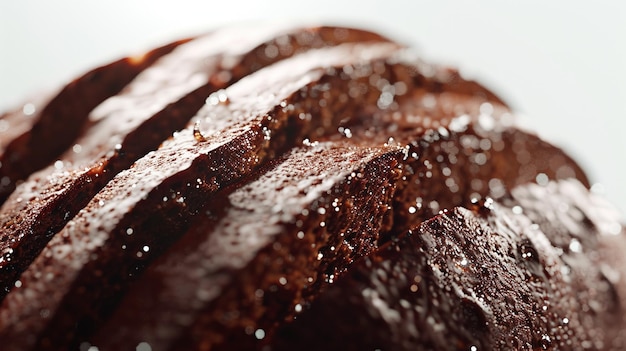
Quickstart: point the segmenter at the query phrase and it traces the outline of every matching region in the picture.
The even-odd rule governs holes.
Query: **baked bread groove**
[[[119,92],[140,73],[159,59],[190,39],[182,39],[139,55],[123,58],[92,70],[68,84],[57,92],[50,92],[25,103],[20,107],[0,117],[0,119],[7,125],[0,129],[0,178],[0,206],[13,191],[18,183],[26,179],[29,175],[54,161],[61,153],[69,148],[84,128],[90,112],[103,101]],[[17,123],[22,124],[20,128],[15,127]]]
[[[249,29],[231,28],[213,32],[181,46],[149,68],[126,87],[120,94],[109,99],[96,108],[90,115],[90,126],[76,144],[81,146],[81,151],[69,150],[57,162],[32,176],[18,188],[0,210],[0,297],[4,296],[19,275],[45,246],[47,242],[119,172],[129,167],[136,159],[157,148],[161,142],[178,130],[182,129],[204,104],[210,94],[225,87],[262,66],[313,48],[340,44],[344,40],[360,40],[364,43],[386,42],[385,38],[364,31],[345,29],[340,40],[334,36],[335,29],[327,27],[301,28],[269,25],[257,28],[252,36]],[[256,59],[269,47],[284,48],[270,58]],[[395,43],[388,46],[399,47]]]
[[[200,140],[194,135],[195,123],[180,131],[157,150],[140,159],[130,168],[118,174],[53,238],[20,278],[20,288],[7,296],[0,309],[13,309],[17,307],[14,301],[30,297],[24,308],[0,315],[0,325],[10,326],[17,319],[33,320],[23,337],[6,337],[23,345],[32,344],[39,333],[60,308],[59,319],[51,323],[51,327],[74,326],[76,314],[81,312],[72,294],[83,294],[92,289],[78,289],[82,285],[101,283],[109,272],[120,279],[113,284],[100,286],[98,295],[83,296],[81,305],[91,306],[100,301],[100,295],[115,294],[134,274],[178,237],[188,224],[187,220],[199,210],[215,191],[249,174],[264,161],[273,158],[294,144],[298,137],[308,132],[334,131],[340,120],[352,114],[368,101],[375,105],[380,92],[374,88],[363,92],[358,105],[347,99],[331,99],[352,84],[360,84],[367,88],[369,76],[341,76],[336,69],[348,64],[369,66],[371,60],[392,55],[400,46],[390,43],[348,44],[312,51],[261,70],[218,94],[227,94],[228,102],[206,105],[195,118],[200,124],[204,137]],[[47,282],[40,280],[37,266],[52,270]],[[318,100],[324,93],[328,94],[327,105],[332,111],[321,109]],[[41,308],[50,312],[49,318],[27,318],[39,314]],[[54,333],[60,340],[52,345],[65,342],[65,334]],[[1,336],[14,333],[9,326],[0,332]],[[73,329],[67,328],[67,339],[71,341]],[[148,246],[151,251],[141,253],[144,246]],[[97,276],[91,274],[94,270],[102,273]],[[34,296],[47,296],[41,300]],[[109,271],[107,267],[119,267]]]

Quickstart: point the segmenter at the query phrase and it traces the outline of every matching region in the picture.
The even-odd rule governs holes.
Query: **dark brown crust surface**
[[[458,121],[452,118],[446,121],[443,117],[453,114],[449,112],[444,114],[445,107],[441,105],[441,110],[433,109],[429,111],[425,116],[433,115],[433,122],[439,123],[439,133],[443,134],[440,139],[449,138],[445,140],[451,144],[460,144],[464,138],[484,138],[494,142],[500,141],[503,145],[502,147],[496,146],[495,150],[485,151],[490,153],[486,160],[487,164],[492,163],[497,164],[497,160],[509,159],[515,154],[512,150],[512,144],[518,143],[517,148],[527,150],[534,150],[531,146],[534,141],[537,140],[535,136],[517,130],[505,127],[498,117],[488,116],[493,119],[493,129],[486,130],[478,128],[479,132],[473,130],[471,126],[466,125],[460,126]],[[401,200],[413,196],[415,191],[420,191],[424,192],[428,190],[433,193],[423,193],[424,198],[428,199],[428,195],[436,198],[443,195],[452,203],[465,201],[470,203],[470,193],[475,192],[482,194],[489,193],[490,188],[478,189],[472,188],[469,184],[458,181],[460,190],[463,195],[456,199],[443,191],[438,189],[449,189],[445,182],[447,178],[435,172],[435,176],[427,177],[424,173],[418,176],[414,176],[422,171],[416,164],[411,156],[401,162],[410,167],[410,170],[406,170],[403,174],[406,178],[401,188],[403,193],[396,193],[394,211],[402,214],[395,217],[407,216],[403,212],[406,208],[403,202],[400,206]],[[478,152],[469,146],[469,150],[460,154],[453,154],[456,160],[449,175],[456,176],[458,180],[464,174],[474,174],[476,178],[481,179],[483,178],[488,179],[496,178],[500,176],[505,177],[503,182],[510,184],[523,183],[534,180],[539,171],[543,171],[542,167],[535,171],[521,172],[499,173],[498,168],[492,165],[480,168],[475,170],[469,166],[473,164],[472,156]],[[434,160],[441,156],[450,157],[447,153],[452,151],[428,144],[429,143],[435,144],[439,139],[436,132],[429,130],[425,134],[419,129],[415,129],[411,131],[418,139],[412,142],[413,145],[418,145],[429,152],[428,156]],[[354,128],[354,134],[352,138],[346,138],[352,142],[364,143],[368,140],[382,144],[381,140],[385,140],[387,135],[385,131],[391,125],[386,125],[385,128],[378,128],[375,132],[369,133]],[[403,228],[401,223],[419,223],[418,220],[422,220],[429,217],[428,213],[435,209],[429,209],[429,211],[411,218],[405,218],[403,222],[393,221],[394,229],[391,231],[389,227],[380,228],[380,232],[392,233],[396,233]],[[442,98],[440,102],[445,105],[448,100],[456,101],[471,102],[471,99],[476,99],[476,110],[469,109],[465,112],[475,114],[474,120],[480,119],[479,110],[479,101],[484,101],[476,97],[459,95],[458,96]],[[126,307],[120,307],[120,310],[127,312],[123,316],[134,315],[145,315],[145,310],[144,312],[133,310],[130,306],[134,304],[134,303],[126,303]],[[446,123],[451,123],[458,131],[452,132],[441,130]],[[144,325],[144,328],[154,333],[164,328],[153,328],[152,321]],[[517,161],[519,163],[511,162],[508,167],[515,169],[523,167],[524,163]],[[141,324],[131,324],[126,327],[127,330],[136,330],[141,327]],[[149,283],[138,283],[139,284],[148,284],[141,289],[154,290],[157,289]],[[118,320],[111,324],[112,328],[117,327],[124,322]],[[226,298],[220,304],[228,305],[234,303]],[[390,116],[376,116],[382,120],[372,123],[382,123],[384,119]],[[187,282],[189,288],[193,290],[195,281]],[[216,325],[210,328],[205,326],[206,328],[197,327],[198,330],[216,329]],[[105,341],[105,336],[109,333],[103,333],[98,341]],[[402,104],[398,107],[401,111],[409,108]],[[395,135],[409,137],[397,130]],[[426,90],[430,87],[423,83],[420,87]],[[400,65],[396,67],[395,71],[401,70],[405,66]],[[269,339],[270,330],[262,328],[265,332]],[[403,126],[404,131],[408,133],[408,123]],[[196,337],[181,338],[187,340],[198,339],[197,334]],[[159,339],[156,339],[155,347],[160,347]],[[422,111],[421,107],[413,105],[412,108]],[[182,289],[183,282],[179,282],[177,288]],[[573,161],[567,161],[571,163],[571,167],[577,167]],[[141,282],[150,282],[150,278],[147,278]],[[408,115],[403,116],[409,121],[411,117]],[[338,276],[341,272],[334,272],[334,276]],[[402,143],[394,144],[399,147],[403,145]],[[410,151],[415,151],[415,148],[409,148]],[[249,291],[249,289],[244,289],[239,291]],[[421,179],[421,183],[414,180]],[[184,267],[191,266],[184,263]],[[242,282],[249,282],[245,278]],[[548,148],[546,143],[543,148]],[[561,163],[555,166],[561,167]],[[214,339],[211,343],[217,343]],[[160,269],[161,273],[165,267]],[[390,111],[389,115],[394,115]],[[555,153],[555,155],[560,155],[560,153]],[[255,323],[251,321],[251,326]],[[552,177],[553,173],[548,174]],[[449,205],[447,202],[443,205]],[[182,343],[183,345],[192,346]],[[384,123],[392,123],[388,121]],[[199,335],[203,333],[197,332]],[[234,339],[242,339],[240,337]]]
[[[618,350],[626,349],[626,336],[622,331],[626,325],[626,283],[621,277],[621,270],[624,265],[624,238],[625,233],[618,211],[598,196],[590,193],[577,182],[570,180],[551,182],[543,186],[533,184],[516,188],[499,201],[531,219],[546,236],[558,254],[563,263],[562,275],[569,285],[571,293],[557,302],[557,309],[565,310],[570,320],[576,320],[577,326],[573,321],[574,334],[579,335],[579,345],[592,345],[595,349]],[[576,340],[572,340],[571,349],[577,349]]]
[[[493,100],[486,100],[481,89],[466,90],[472,82],[453,82],[433,86],[431,82],[415,83],[415,89],[399,103],[396,112],[376,113],[374,118],[360,118],[341,127],[349,131],[350,139],[384,142],[394,145],[407,145],[409,158],[403,162],[405,166],[404,177],[394,204],[394,230],[381,238],[383,242],[438,214],[441,210],[470,205],[472,200],[480,200],[488,196],[503,196],[508,190],[519,185],[535,182],[544,183],[553,180],[575,178],[588,187],[589,182],[584,172],[576,162],[560,149],[531,133],[516,128],[510,111]],[[443,77],[442,82],[450,81]]]
[[[51,99],[55,97],[58,93],[57,91],[47,91],[34,94],[29,98],[24,100],[22,104],[15,108],[5,112],[0,115],[0,155],[4,155],[7,147],[11,142],[19,136],[28,133],[37,119],[32,117],[37,117],[36,111],[39,111],[48,104]],[[10,180],[7,178],[5,184]]]
[[[346,44],[334,48],[324,49],[297,57],[251,76],[224,91],[229,102],[209,104],[198,113],[198,121],[208,118],[210,122],[187,128],[168,141],[158,150],[145,156],[131,168],[119,174],[57,235],[50,242],[42,253],[20,278],[22,288],[7,296],[0,309],[17,307],[13,301],[22,300],[22,292],[47,297],[28,304],[29,308],[10,313],[12,319],[37,316],[40,308],[51,310],[50,318],[55,318],[49,331],[60,329],[66,333],[52,332],[46,337],[58,339],[52,346],[71,340],[74,330],[64,327],[74,325],[76,316],[84,313],[77,305],[88,307],[100,299],[100,295],[71,296],[96,289],[103,295],[116,293],[134,273],[155,257],[181,234],[188,224],[186,220],[197,212],[215,191],[250,173],[262,162],[275,157],[306,133],[334,130],[343,116],[352,114],[360,107],[349,100],[332,100],[350,83],[368,81],[368,76],[343,77],[337,74],[326,74],[328,67],[362,63],[369,66],[367,58],[388,57],[399,47],[394,44]],[[28,337],[10,339],[23,342],[37,335],[48,319],[34,318],[28,330]],[[54,285],[40,281],[37,277],[39,269],[51,269],[56,276]],[[374,103],[380,93],[373,89],[364,93],[360,102]],[[320,109],[319,94],[323,92],[329,95],[327,109]],[[114,274],[117,280],[113,285],[101,284],[108,274]],[[143,253],[139,261],[136,255],[145,245],[150,247],[150,253]],[[102,276],[93,276],[94,269],[102,272]],[[59,318],[53,313],[59,308]],[[5,326],[11,322],[0,321]],[[131,228],[133,235],[126,235]],[[43,339],[40,347],[46,347]]]
[[[222,197],[222,201],[208,203],[202,214],[195,219],[189,232],[157,262],[145,274],[128,294],[112,318],[92,342],[106,349],[124,348],[144,340],[153,345],[153,350],[180,349],[194,349],[202,345],[216,349],[249,349],[260,344],[253,331],[260,330],[269,338],[274,327],[308,303],[321,287],[332,281],[355,258],[373,249],[385,215],[389,210],[399,172],[398,165],[405,151],[398,147],[364,147],[345,142],[315,144],[294,149],[258,179]],[[165,300],[168,307],[159,308]],[[197,269],[188,270],[187,265]]]
[[[17,110],[12,114],[22,115],[22,121],[29,121],[30,127],[25,130],[21,128],[12,128],[2,134],[3,144],[0,150],[0,206],[15,188],[18,181],[24,180],[33,172],[42,168],[54,161],[61,153],[70,147],[83,128],[91,111],[104,100],[118,93],[136,76],[160,58],[188,40],[181,40],[150,51],[140,56],[124,58],[93,70],[78,78],[66,86],[55,96],[45,103],[25,103],[27,115],[23,109]]]
[[[122,170],[127,169],[135,160],[154,149],[173,132],[184,127],[197,110],[204,105],[208,95],[261,67],[256,57],[270,47],[278,48],[276,41],[281,41],[280,52],[264,60],[267,64],[314,47],[339,44],[340,40],[330,35],[335,30],[328,27],[309,29],[289,29],[282,27],[267,26],[258,30],[252,37],[248,30],[237,28],[218,31],[185,44],[142,74],[119,95],[107,100],[92,113],[90,121],[93,125],[77,143],[82,149],[78,154],[71,149],[62,158],[60,170],[54,165],[34,175],[17,190],[0,210],[0,222],[2,226],[0,234],[0,250],[3,260],[0,264],[0,296],[6,294],[19,274],[43,248],[49,239],[65,225],[111,179]],[[361,31],[352,32],[346,28],[348,41],[360,38],[365,42],[384,41],[377,35]],[[237,40],[237,45],[224,46],[231,40]],[[398,45],[390,44],[389,49]]]
[[[402,195],[396,199],[395,231],[399,233],[437,214],[442,210],[462,206],[469,206],[472,200],[483,200],[487,195],[500,196],[518,185],[535,182],[545,183],[550,180],[574,178],[579,180],[588,186],[588,180],[585,174],[575,161],[558,148],[542,140],[535,135],[504,124],[496,117],[490,116],[489,129],[476,122],[460,126],[458,120],[452,121],[448,129],[444,127],[429,131],[422,138],[410,142],[408,169],[405,175],[407,180],[403,185],[408,189],[398,191]],[[461,118],[468,121],[472,118]]]
[[[453,70],[423,63],[399,45],[371,32],[335,27],[297,28],[282,26],[220,29],[181,45],[142,72],[118,94],[105,100],[88,113],[79,136],[54,164],[28,177],[0,209],[0,282],[6,296],[0,303],[0,338],[3,350],[101,349],[132,349],[145,342],[154,350],[307,349],[477,350],[492,349],[624,349],[626,343],[621,335],[626,292],[621,264],[626,264],[624,230],[616,216],[587,191],[589,183],[582,169],[564,151],[517,127],[509,109],[495,94]],[[46,101],[0,116],[0,132],[23,133],[33,121],[24,119]]]
[[[624,282],[617,283],[604,258],[598,240],[624,235],[615,217],[598,217],[589,203],[599,204],[579,182],[561,181],[544,187],[536,185],[521,186],[514,190],[513,207],[504,207],[489,200],[473,211],[458,208],[428,220],[407,235],[382,247],[379,251],[355,264],[344,276],[295,321],[278,332],[273,350],[357,350],[377,348],[399,350],[499,350],[523,349],[544,350],[578,350],[582,348],[598,350],[623,350],[623,336],[615,335],[624,323],[622,302],[624,298]],[[530,217],[539,221],[537,226],[520,211],[529,212]],[[604,229],[608,224],[615,232],[608,232]],[[584,237],[584,246],[576,239]]]

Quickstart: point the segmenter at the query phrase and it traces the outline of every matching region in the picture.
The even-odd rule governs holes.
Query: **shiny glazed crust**
[[[463,79],[455,70],[424,63],[402,45],[369,31],[336,27],[269,26],[225,28],[152,51],[139,61],[122,61],[96,70],[103,81],[115,80],[119,87],[102,94],[102,84],[84,77],[36,105],[37,117],[31,129],[23,122],[26,105],[0,117],[15,140],[1,145],[1,158],[19,159],[20,138],[34,138],[46,118],[66,121],[55,105],[77,106],[80,129],[52,142],[44,138],[23,155],[48,147],[55,152],[25,167],[0,165],[1,172],[23,171],[4,188],[6,200],[0,209],[0,339],[5,350],[126,349],[144,343],[154,350],[317,349],[469,350],[475,349],[575,349],[574,344],[609,350],[621,349],[622,308],[626,293],[615,247],[624,246],[621,222],[585,188],[590,185],[582,169],[565,152],[517,126],[513,114],[502,100],[478,83]],[[100,96],[85,102],[69,93],[79,83],[81,93]],[[131,64],[133,73],[120,73],[112,67]]]

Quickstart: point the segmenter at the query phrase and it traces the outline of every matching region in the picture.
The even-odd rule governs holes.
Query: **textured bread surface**
[[[180,45],[189,40],[178,41],[139,55],[121,59],[90,71],[63,87],[58,93],[35,98],[21,107],[0,117],[5,127],[0,128],[0,189],[0,206],[15,188],[17,183],[52,162],[65,150],[70,147],[88,122],[88,115],[97,106],[108,98],[117,94],[141,72]]]
[[[302,48],[290,44],[291,50],[275,57],[274,61],[315,46],[334,45],[338,40],[324,41],[314,35],[330,30],[309,31],[302,29],[288,29],[271,27],[258,29],[254,35],[237,28],[214,32],[186,43],[157,62],[134,80],[119,94],[102,103],[89,116],[92,125],[77,142],[79,153],[74,146],[52,165],[30,177],[12,195],[0,212],[2,231],[0,235],[0,251],[5,258],[0,264],[0,289],[4,294],[17,277],[54,235],[118,173],[127,168],[137,159],[158,147],[160,143],[174,132],[184,128],[187,123],[205,103],[209,95],[261,67],[260,63],[247,57],[257,55],[259,49],[272,45],[272,40],[277,34],[288,38],[311,34],[311,45]],[[377,36],[364,34],[362,40],[366,42],[384,41]],[[391,52],[393,44],[388,44],[380,52]],[[302,71],[316,64],[304,62]],[[240,39],[237,45],[225,45],[234,39]],[[295,71],[292,76],[299,77]]]
[[[626,296],[623,226],[615,210],[589,191],[590,182],[581,167],[566,152],[518,126],[514,112],[494,93],[450,68],[424,63],[411,49],[375,33],[352,28],[259,25],[220,29],[96,69],[56,92],[45,93],[0,116],[0,342],[3,350],[109,350],[132,349],[171,350],[366,350],[621,350],[626,344],[622,334]],[[53,137],[49,136],[70,122],[75,126]]]
[[[600,217],[587,205],[591,202],[603,207],[578,181],[564,180],[543,185],[523,185],[515,188],[504,206],[490,198],[470,209],[456,208],[431,218],[353,265],[336,284],[323,293],[308,310],[277,333],[274,349],[325,349],[348,350],[377,349],[408,350],[530,349],[536,350],[623,349],[625,340],[621,332],[624,320],[623,297],[624,281],[618,281],[600,242],[624,234],[612,232],[611,227],[620,225],[616,217]]]

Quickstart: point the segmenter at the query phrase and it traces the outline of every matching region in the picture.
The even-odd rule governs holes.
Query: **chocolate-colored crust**
[[[591,345],[598,349],[607,349],[622,350],[626,348],[626,335],[622,332],[626,326],[626,282],[621,278],[625,264],[625,238],[626,232],[621,224],[618,211],[598,196],[591,194],[577,182],[570,180],[557,182],[551,182],[544,186],[532,184],[515,188],[500,201],[517,212],[521,212],[535,223],[546,236],[554,248],[563,264],[562,273],[572,292],[561,301],[561,307],[581,323],[575,333],[580,336],[587,335],[586,339],[580,338],[580,345]],[[577,349],[575,341],[570,349]],[[602,318],[589,317],[588,312],[595,316]]]
[[[561,181],[546,186],[531,185],[515,188],[508,208],[489,199],[471,210],[456,208],[435,217],[356,263],[343,276],[292,323],[286,325],[275,334],[273,350],[362,350],[366,349],[397,350],[577,350],[582,349],[619,350],[624,348],[624,336],[620,335],[624,325],[623,282],[616,281],[616,272],[609,268],[611,262],[606,260],[598,243],[604,237],[624,236],[617,218],[600,217],[587,205],[597,202],[579,182]]]
[[[275,47],[276,36],[284,38],[283,46],[290,49],[263,61],[270,63],[314,47],[339,44],[339,40],[329,35],[333,30],[327,27],[312,29],[287,29],[280,27],[259,28],[253,36],[246,30],[238,28],[217,31],[183,45],[150,68],[129,85],[121,94],[106,101],[92,112],[90,122],[94,124],[77,142],[82,151],[68,150],[60,161],[37,173],[19,187],[0,210],[0,222],[2,226],[0,234],[0,298],[8,291],[17,277],[43,248],[51,237],[56,233],[106,185],[116,174],[130,166],[135,160],[158,147],[160,143],[174,132],[181,129],[205,103],[207,96],[261,67],[259,61],[250,59],[269,46]],[[384,41],[380,36],[360,31],[352,33],[348,30],[346,40],[353,40],[361,35],[364,42]],[[387,44],[379,51],[391,53],[399,45]],[[232,39],[239,39],[236,45],[224,46]],[[275,106],[269,105],[264,113]],[[257,92],[247,91],[250,96]]]
[[[113,349],[146,341],[160,349],[196,349],[202,344],[214,349],[249,349],[258,343],[253,331],[261,330],[269,337],[277,324],[290,317],[357,257],[375,248],[378,234],[390,209],[396,183],[401,173],[399,166],[405,152],[404,148],[388,146],[368,147],[355,145],[349,142],[314,144],[294,149],[259,178],[229,194],[221,195],[222,201],[210,203],[194,221],[189,232],[156,263],[145,274],[127,295],[114,316],[93,340],[94,344]],[[154,288],[160,292],[146,297]],[[160,308],[166,300],[168,307]],[[189,271],[188,266],[197,267]]]
[[[516,127],[515,119],[504,102],[479,84],[462,78],[455,70],[425,64],[400,45],[367,31],[330,27],[307,28],[260,26],[217,30],[178,46],[148,67],[118,93],[87,112],[79,135],[70,140],[56,162],[28,177],[0,208],[0,338],[3,350],[132,349],[145,342],[152,350],[311,349],[512,349],[568,349],[574,344],[609,350],[621,348],[622,306],[626,304],[622,250],[626,247],[621,224],[588,193],[589,181],[575,161],[556,147]],[[30,127],[21,115],[33,112],[31,105],[0,117],[0,127],[18,135]]]
[[[197,213],[214,192],[249,174],[260,164],[293,145],[296,139],[307,133],[334,130],[343,116],[354,114],[359,107],[353,100],[333,99],[352,82],[367,81],[368,77],[343,77],[338,74],[325,74],[328,67],[342,67],[347,64],[358,64],[366,57],[386,57],[394,52],[395,44],[349,44],[306,54],[252,75],[221,93],[228,97],[228,101],[215,105],[209,104],[195,116],[200,123],[181,131],[158,150],[145,156],[131,168],[119,174],[58,234],[53,238],[43,252],[20,278],[22,286],[30,286],[46,299],[34,299],[28,308],[12,314],[13,318],[23,318],[43,308],[50,310],[53,317],[62,298],[69,309],[76,306],[77,298],[70,295],[82,291],[75,286],[84,286],[89,290],[97,288],[103,296],[116,291],[143,266],[156,256],[185,230],[190,217]],[[43,283],[37,278],[39,270],[47,267],[64,274],[54,279],[54,285]],[[329,96],[327,102],[334,110],[320,110],[316,95],[323,87]],[[59,314],[72,326],[75,322],[75,312],[60,307]],[[375,103],[379,93],[372,91],[363,95],[359,103]],[[120,276],[111,286],[102,283],[108,273]],[[22,299],[20,291],[7,297],[4,306],[12,306],[12,299]],[[32,325],[28,331],[31,336],[37,336],[37,325]],[[56,320],[51,326],[69,325]],[[93,276],[94,269],[104,273],[100,276]],[[47,323],[48,319],[37,319],[38,324]],[[149,252],[142,253],[143,246],[149,246]],[[86,306],[90,306],[88,297],[83,297]],[[137,252],[141,253],[141,260],[137,261]],[[55,337],[64,337],[56,332]]]
[[[540,139],[535,135],[503,125],[494,118],[487,129],[479,123],[462,126],[453,121],[451,129],[440,128],[428,132],[418,140],[410,142],[409,154],[412,159],[405,174],[407,181],[401,186],[407,188],[398,192],[403,195],[396,198],[395,229],[396,233],[408,230],[413,225],[436,215],[439,211],[457,206],[470,206],[472,201],[484,199],[486,195],[500,196],[515,186],[535,181],[546,182],[550,179],[577,179],[588,186],[588,181],[583,171],[572,159],[556,147]]]
[[[0,119],[19,118],[29,124],[30,128],[25,129],[10,125],[1,135],[3,140],[0,149],[0,206],[14,190],[17,183],[52,162],[65,150],[69,148],[80,133],[87,121],[89,113],[104,100],[119,93],[130,81],[160,58],[188,40],[180,40],[138,56],[124,58],[88,72],[65,86],[54,98],[35,98],[33,102],[28,102],[8,116]]]
[[[30,118],[31,116],[36,117],[36,112],[41,110],[58,92],[54,91],[45,91],[34,95],[29,98],[24,100],[20,106],[12,110],[5,112],[0,115],[0,153],[4,159],[7,146],[16,138],[24,134],[28,134],[33,125],[36,121],[36,118]],[[10,180],[8,176],[4,182],[6,186]]]

